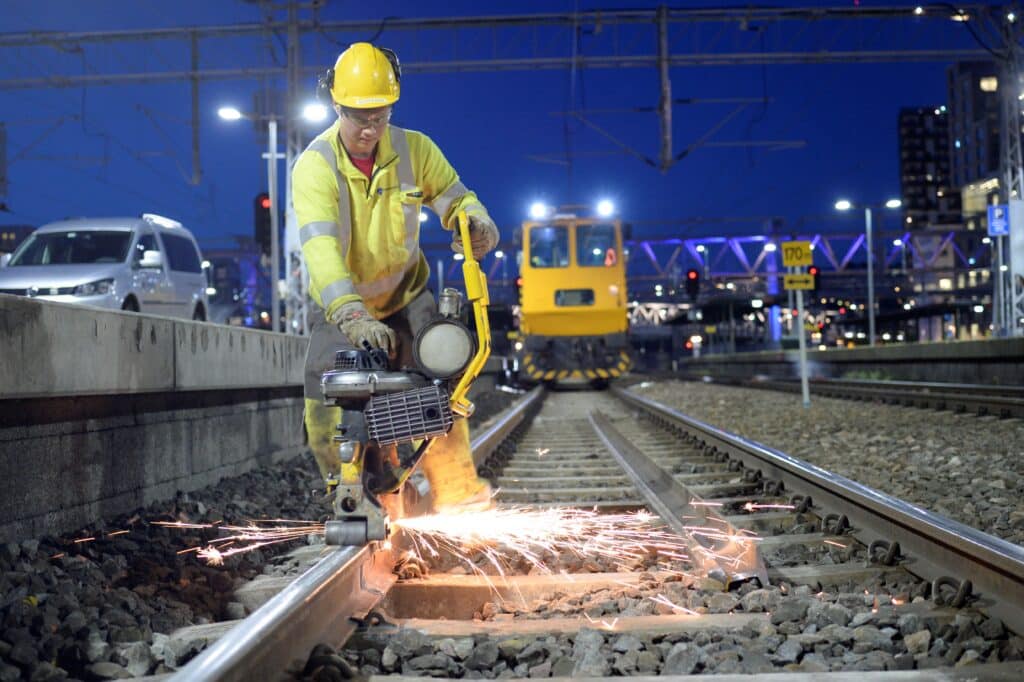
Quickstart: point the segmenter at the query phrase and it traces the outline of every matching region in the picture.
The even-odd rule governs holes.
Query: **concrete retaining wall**
[[[881,379],[1010,385],[1024,385],[1024,338],[1001,339],[883,346],[808,352],[810,375],[818,378],[869,377]],[[701,372],[733,378],[747,378],[756,374],[788,378],[798,377],[798,351],[773,351],[730,355],[713,355],[687,361],[680,365],[680,371],[690,373]]]
[[[303,452],[301,381],[307,339],[252,330],[80,307],[0,294],[0,541],[68,532],[96,520],[215,483],[223,479]]]

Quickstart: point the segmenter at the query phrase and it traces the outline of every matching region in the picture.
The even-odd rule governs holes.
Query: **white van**
[[[33,232],[12,255],[6,266],[0,269],[0,294],[15,294],[56,301],[199,320],[207,320],[207,281],[199,248],[192,234],[178,222],[155,214],[144,214],[137,218],[81,218],[50,223]]]

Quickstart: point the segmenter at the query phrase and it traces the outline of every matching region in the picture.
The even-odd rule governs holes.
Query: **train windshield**
[[[577,241],[577,264],[582,267],[613,267],[620,261],[617,249],[615,226],[611,224],[594,224],[592,225],[578,225],[576,234]]]
[[[569,248],[568,227],[540,226],[530,229],[529,245],[530,257],[530,266],[536,268],[566,268],[569,264]]]

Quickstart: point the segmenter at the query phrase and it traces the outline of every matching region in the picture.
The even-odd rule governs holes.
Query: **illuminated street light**
[[[885,207],[891,209],[896,209],[901,207],[902,203],[900,199],[894,198],[886,201]]]
[[[314,123],[318,123],[324,121],[328,115],[328,110],[326,106],[320,103],[312,102],[305,105],[302,115],[305,120]]]
[[[980,305],[974,305],[972,310],[976,313],[983,313],[984,311],[984,306],[979,304]]]
[[[751,307],[755,309],[759,309],[763,308],[764,302],[762,299],[751,299]]]
[[[218,116],[224,120],[229,121],[235,121],[240,120],[243,116],[240,110],[231,106],[223,106],[218,109]]]
[[[454,253],[453,257],[455,261],[461,261],[464,259],[464,255],[460,253]]]
[[[706,247],[702,244],[698,244],[696,247],[696,251],[699,253],[703,253],[706,251]]]
[[[852,208],[852,204],[849,200],[841,199],[835,202],[834,206],[836,210],[843,211],[849,210]]]
[[[549,207],[542,202],[537,201],[531,204],[529,211],[531,219],[539,220],[545,218],[549,213]]]
[[[777,245],[773,242],[768,241],[764,246],[764,251],[771,253],[777,251]]]
[[[502,250],[498,250],[494,252],[494,254],[495,258],[499,259],[504,258],[505,254]]]
[[[913,11],[914,15],[919,16],[923,15],[924,11],[923,7],[920,6],[916,6]]]
[[[613,202],[608,199],[603,199],[598,202],[596,207],[598,215],[605,218],[610,217],[614,212],[615,208]]]
[[[898,238],[892,240],[892,242],[893,246],[900,247],[904,244],[903,243],[902,239]]]

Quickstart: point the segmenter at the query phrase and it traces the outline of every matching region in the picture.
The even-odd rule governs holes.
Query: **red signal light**
[[[695,270],[692,269],[687,271],[687,279],[691,280],[695,280],[699,277],[699,273]]]
[[[688,339],[685,343],[685,348],[690,351],[693,347],[693,343],[689,340]]]
[[[840,307],[839,309],[839,313],[842,315],[845,315],[847,311],[848,310],[844,307]]]
[[[515,283],[516,287],[521,287],[523,283],[523,278],[520,276],[516,278]]]
[[[260,204],[261,208],[266,209],[270,209],[271,203],[269,196],[261,197]]]
[[[810,266],[808,270],[808,274],[812,275],[818,275],[819,273],[819,268],[816,266]]]

